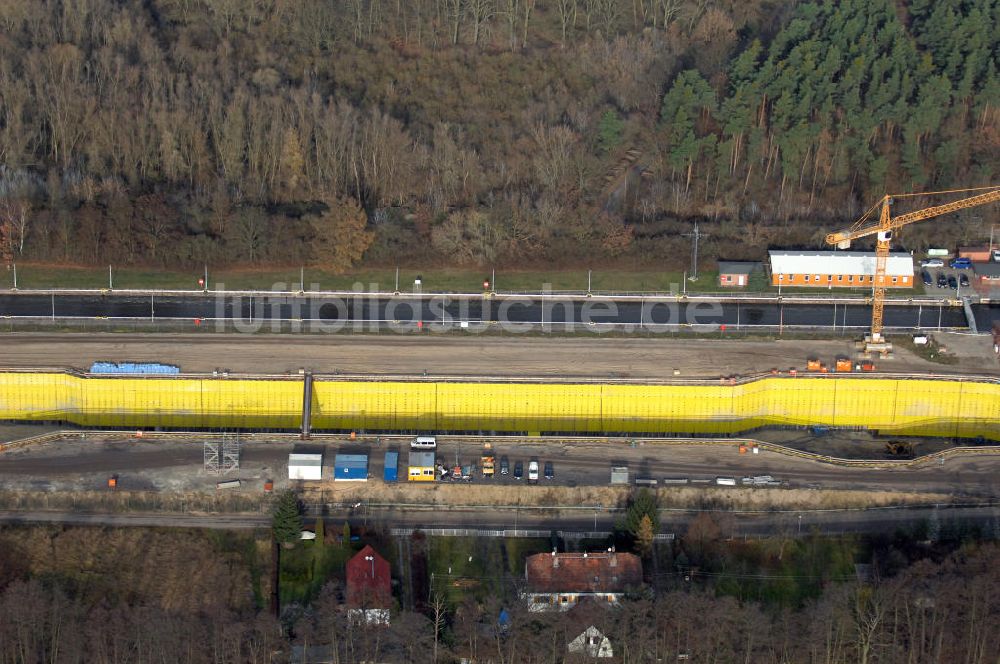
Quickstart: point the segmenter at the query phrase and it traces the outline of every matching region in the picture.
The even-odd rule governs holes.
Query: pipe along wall
[[[40,373],[0,371],[0,421],[55,421],[95,427],[202,429],[218,428],[308,430],[618,434],[733,434],[764,426],[820,426],[866,428],[888,434],[1000,439],[1000,383],[957,380],[856,377],[769,377],[737,385],[584,384],[579,383],[356,380],[314,376],[311,397],[304,405],[304,377],[99,377],[67,372]]]

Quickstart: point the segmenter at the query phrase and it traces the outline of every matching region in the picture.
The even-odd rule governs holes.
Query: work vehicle
[[[944,273],[938,272],[936,282],[938,288],[942,288],[946,287],[947,283],[947,279]]]
[[[481,464],[482,474],[484,478],[490,478],[494,477],[495,471],[495,458],[494,458],[491,444],[487,442],[484,446],[483,452],[481,458]]]
[[[851,372],[853,369],[853,364],[851,359],[846,357],[837,357],[835,367],[836,372]]]
[[[411,443],[411,449],[416,450],[435,450],[437,445],[435,436],[417,436]]]
[[[938,258],[929,258],[920,262],[921,267],[943,267],[944,263],[942,259]]]
[[[958,257],[950,261],[949,266],[953,269],[968,269],[972,267],[972,262],[970,258],[964,257]]]
[[[948,288],[953,290],[957,290],[958,286],[958,282],[955,276],[950,276],[947,278]]]
[[[509,475],[509,462],[507,456],[502,456],[500,460],[500,475]]]
[[[550,480],[554,480],[554,469],[552,461],[547,461],[544,465],[544,475],[545,479]]]
[[[922,270],[921,275],[924,285],[928,286],[933,285],[933,280],[930,273],[926,270]]]
[[[970,283],[968,276],[963,272],[959,277],[959,281],[960,285],[964,287],[969,287]]]
[[[539,477],[539,465],[537,460],[530,460],[528,468],[528,481],[537,481]]]
[[[515,480],[519,480],[523,478],[523,464],[521,461],[517,461],[514,466],[513,477]]]
[[[451,471],[451,478],[453,481],[457,481],[461,479],[463,474],[462,470],[462,466],[460,464],[456,464]]]

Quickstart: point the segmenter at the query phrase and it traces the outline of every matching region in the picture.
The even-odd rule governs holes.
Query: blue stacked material
[[[145,375],[175,375],[180,374],[180,367],[158,363],[108,362],[99,361],[93,363],[90,369],[90,373],[97,374],[122,374]]]

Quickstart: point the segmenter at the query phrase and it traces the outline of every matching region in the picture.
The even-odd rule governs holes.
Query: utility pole
[[[698,222],[695,222],[693,232],[684,234],[685,236],[692,237],[692,256],[691,275],[687,278],[693,282],[698,280],[698,257],[699,241],[705,237],[709,237],[709,235],[701,232],[699,226]]]

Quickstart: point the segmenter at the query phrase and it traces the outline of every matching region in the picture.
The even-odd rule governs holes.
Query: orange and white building
[[[876,268],[876,256],[874,252],[773,250],[769,252],[770,261],[771,285],[776,286],[835,288],[846,288],[873,287]],[[886,288],[911,288],[914,283],[913,257],[909,253],[897,252],[889,255],[886,266]]]

